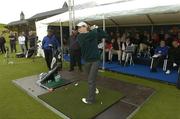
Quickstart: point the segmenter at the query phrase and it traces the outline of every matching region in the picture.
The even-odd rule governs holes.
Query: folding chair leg
[[[128,52],[125,59],[125,63],[124,66],[126,66],[129,59],[129,55]]]
[[[163,71],[166,71],[167,67],[167,60],[168,59],[164,60],[163,69]]]
[[[154,58],[152,58],[151,63],[150,69],[152,69],[153,64],[154,60]]]
[[[131,56],[131,63],[134,67],[134,63],[132,55]]]
[[[132,65],[132,59],[130,55],[130,65]]]

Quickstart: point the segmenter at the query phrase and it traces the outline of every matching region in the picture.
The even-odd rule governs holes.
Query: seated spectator
[[[110,41],[111,40],[116,38],[116,34],[113,33],[115,32],[110,32],[109,39],[110,37]]]
[[[151,68],[151,72],[157,72],[157,67],[160,62],[163,62],[166,57],[168,53],[168,46],[167,48],[166,44],[164,40],[161,40],[160,45],[160,46],[155,49],[155,53],[152,60]]]
[[[167,69],[166,74],[170,74],[172,72],[170,71],[173,67],[178,66],[180,66],[180,46],[176,40],[172,42],[172,46],[169,50],[168,54],[168,58]]]
[[[172,46],[172,39],[168,33],[166,33],[165,36],[165,41],[167,45],[168,46]]]
[[[151,38],[153,47],[157,47],[160,42],[160,39],[157,33],[153,33]]]
[[[124,63],[126,58],[127,53],[126,52],[126,47],[128,46],[132,46],[133,44],[131,42],[129,37],[127,37],[125,42],[122,43],[122,63]]]
[[[101,60],[103,56],[103,48],[105,45],[105,55],[109,56],[107,57],[108,61],[110,58],[109,53],[112,48],[112,43],[106,40],[105,39],[105,44],[103,44],[103,38],[99,44],[98,43],[98,48],[101,55]]]
[[[145,31],[143,35],[140,35],[140,40],[139,51],[138,56],[142,56],[142,54],[146,55],[147,54],[144,54],[148,52],[148,48],[150,47],[148,47],[150,43],[149,42],[149,34],[146,32]]]
[[[139,33],[136,33],[134,39],[133,44],[138,45],[140,44],[140,37]]]
[[[165,38],[165,34],[163,29],[162,28],[159,34],[159,38],[160,40],[164,40]]]
[[[116,32],[116,39],[120,37],[122,35],[118,32]]]
[[[123,35],[121,37],[121,41],[124,42],[125,42],[126,38],[126,34],[124,32]]]
[[[112,56],[115,54],[119,55],[118,56],[118,61],[120,65],[121,61],[121,49],[118,44],[117,40],[113,39],[112,38],[111,44],[112,42],[112,47],[109,52],[109,60],[112,61]],[[119,40],[120,40],[120,39],[119,38]]]

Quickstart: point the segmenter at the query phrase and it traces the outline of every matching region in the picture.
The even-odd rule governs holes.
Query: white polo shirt
[[[25,44],[25,36],[19,36],[18,39],[19,44],[21,45]]]

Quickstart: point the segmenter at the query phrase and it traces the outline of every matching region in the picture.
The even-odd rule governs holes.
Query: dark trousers
[[[28,49],[28,41],[26,39],[25,44],[26,52]]]
[[[16,48],[16,42],[14,41],[10,41],[10,45],[11,51],[12,54],[14,50],[16,52],[17,51]]]
[[[79,68],[79,70],[82,70],[81,62],[81,58],[80,53],[78,53],[70,52],[70,70],[74,70],[74,68],[77,64]]]
[[[6,53],[5,44],[0,44],[0,49],[3,54]]]
[[[88,82],[88,95],[86,99],[88,102],[93,102],[91,103],[95,102],[95,101],[96,93],[95,95],[96,87],[96,80],[98,72],[99,61],[98,63],[98,61],[96,62],[86,62],[84,66],[84,70],[87,76]]]
[[[44,50],[45,58],[48,69],[51,70],[51,64],[53,56],[52,50]]]
[[[159,66],[159,63],[163,62],[165,58],[164,56],[159,56],[161,57],[154,58],[154,60],[152,65],[152,69],[155,69],[156,71],[158,64]]]
[[[171,70],[173,67],[173,63],[176,63],[179,67],[180,65],[180,60],[175,60],[169,59],[167,65],[167,70]]]

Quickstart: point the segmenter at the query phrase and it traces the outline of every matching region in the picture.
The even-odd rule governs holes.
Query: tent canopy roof
[[[87,21],[88,23],[93,24],[102,25],[102,19],[106,19],[106,25],[109,26],[115,26],[120,25],[118,26],[129,25],[145,25],[168,24],[179,23],[180,19],[180,1],[174,0],[169,1],[167,0],[153,0],[149,1],[145,0],[126,0],[126,2],[118,2],[118,0],[116,0],[116,2],[107,4],[97,5],[93,7],[81,9],[76,9],[75,12],[75,20],[76,22],[83,21]],[[64,25],[68,25],[69,17],[69,12],[65,12],[65,13],[57,15],[41,21],[39,21],[39,23],[46,24],[59,25],[60,20]]]

